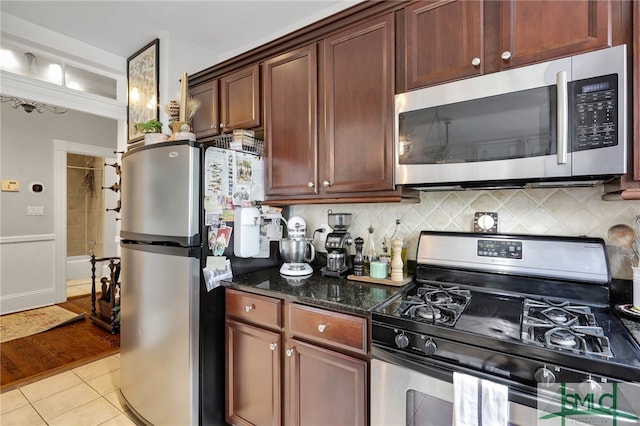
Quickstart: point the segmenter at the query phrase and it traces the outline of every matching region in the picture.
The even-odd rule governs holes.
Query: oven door
[[[453,370],[433,363],[417,362],[401,354],[372,345],[373,358],[371,362],[371,426],[449,426],[453,425],[454,399]],[[535,395],[530,395],[509,387],[509,424],[526,426],[536,424],[537,420],[536,401]],[[470,373],[456,367],[457,372]]]

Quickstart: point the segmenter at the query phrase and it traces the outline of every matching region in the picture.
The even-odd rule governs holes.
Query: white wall
[[[56,177],[54,171],[54,140],[58,139],[98,147],[111,152],[116,149],[118,124],[115,120],[72,110],[60,115],[47,111],[41,114],[37,112],[27,114],[23,109],[12,109],[9,103],[2,103],[0,108],[0,179],[20,181],[20,192],[0,192],[0,312],[4,313],[65,301],[64,288],[59,288],[59,280],[64,287],[64,264],[58,261],[67,255],[57,253],[59,245],[56,235],[56,202],[60,197],[56,195]],[[27,206],[43,206],[44,216],[27,216]],[[30,185],[33,181],[43,184],[44,191],[38,194],[30,191]]]

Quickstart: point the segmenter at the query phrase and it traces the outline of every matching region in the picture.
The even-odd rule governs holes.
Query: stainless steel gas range
[[[418,242],[416,279],[399,293],[376,307],[372,314],[372,424],[450,425],[466,413],[457,405],[469,403],[469,386],[485,387],[496,386],[498,396],[503,395],[505,400],[492,408],[484,405],[481,398],[471,394],[471,400],[478,408],[478,420],[474,424],[491,424],[481,420],[481,412],[502,410],[509,424],[536,424],[540,388],[565,382],[597,396],[610,383],[640,382],[640,347],[609,307],[609,286],[611,280],[605,243],[600,239],[586,238],[423,231]]]

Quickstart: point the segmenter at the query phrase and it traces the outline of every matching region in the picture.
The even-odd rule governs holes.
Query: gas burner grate
[[[441,286],[423,285],[417,289],[416,294],[408,297],[407,299],[402,301],[396,311],[397,314],[404,318],[426,323],[442,325],[453,326],[471,299],[471,293],[467,290],[462,290],[457,287],[446,288]]]
[[[545,300],[539,300],[525,299],[523,306],[523,312],[521,328],[521,338],[523,342],[531,343],[551,349],[565,351],[583,355],[600,356],[610,358],[614,356],[610,346],[609,339],[605,336],[602,328],[598,326],[590,307],[581,305],[572,305],[568,302],[556,303]]]

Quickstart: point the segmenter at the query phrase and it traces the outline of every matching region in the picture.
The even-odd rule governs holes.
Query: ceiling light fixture
[[[67,113],[67,109],[38,102],[20,98],[14,97],[0,96],[0,100],[2,103],[6,102],[10,102],[12,108],[17,109],[21,107],[23,108],[25,112],[30,113],[34,111],[34,110],[42,114],[46,109],[54,113],[59,114]]]

